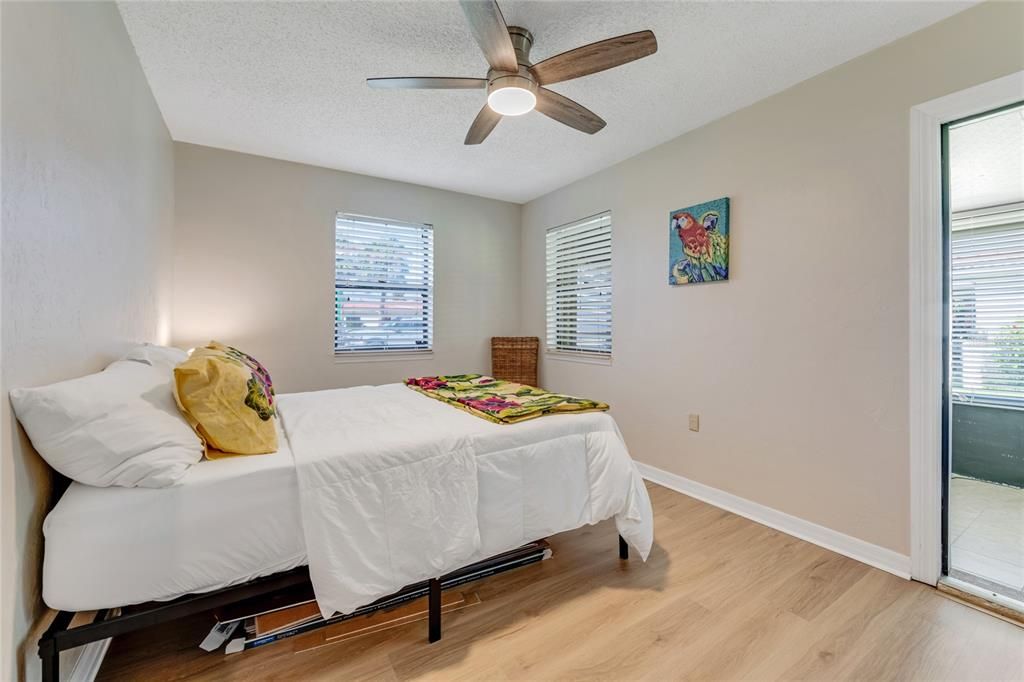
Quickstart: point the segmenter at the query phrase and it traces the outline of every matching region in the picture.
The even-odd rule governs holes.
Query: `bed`
[[[346,559],[343,567],[352,589],[332,605],[367,603],[402,586],[563,531],[615,517],[620,534],[645,558],[651,546],[653,521],[645,487],[625,449],[612,418],[607,413],[549,416],[514,425],[492,424],[396,384],[278,396],[281,421],[278,453],[205,461],[193,467],[179,485],[161,489],[97,488],[73,483],[44,522],[43,600],[52,608],[69,612],[112,608],[220,590],[311,563],[307,544],[314,546],[314,554],[356,548],[357,560]],[[427,448],[443,454],[452,449],[470,453],[475,465],[475,520],[479,530],[478,543],[443,553],[448,564],[415,563],[390,567],[386,577],[377,568],[395,525],[416,525],[417,519],[393,518],[395,511],[382,504],[379,493],[355,495],[343,487],[323,504],[349,523],[337,526],[335,516],[304,517],[303,507],[323,489],[326,462],[345,461],[347,477],[373,469],[391,471],[411,452]],[[460,529],[437,517],[412,533],[426,544],[443,544]],[[327,524],[310,544],[310,527],[318,523]],[[442,479],[428,484],[443,487],[447,478],[441,466]],[[457,495],[440,495],[442,506]]]

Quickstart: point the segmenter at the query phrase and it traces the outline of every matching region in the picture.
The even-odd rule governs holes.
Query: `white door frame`
[[[911,498],[911,575],[915,579],[935,586],[941,576],[942,407],[943,277],[943,231],[941,171],[941,128],[943,124],[1024,100],[1024,70],[992,81],[915,106],[910,111],[910,167],[909,318],[910,402],[909,407]]]

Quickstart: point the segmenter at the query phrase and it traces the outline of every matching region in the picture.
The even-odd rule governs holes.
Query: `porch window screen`
[[[950,311],[951,388],[954,402],[1024,407],[1024,204],[1009,208],[974,211],[964,216],[954,215],[952,221]]]
[[[407,223],[347,214],[337,214],[335,229],[335,320],[334,349],[336,355],[360,352],[427,351],[432,349],[433,315],[433,228],[429,225]]]
[[[549,351],[610,356],[612,349],[612,269],[611,216],[609,211],[601,214],[549,229],[546,235],[546,295],[547,317],[546,346]]]

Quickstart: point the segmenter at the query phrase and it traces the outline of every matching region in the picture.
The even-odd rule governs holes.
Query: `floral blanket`
[[[512,424],[548,414],[556,414],[593,411],[604,411],[610,409],[606,403],[549,392],[539,388],[476,374],[464,374],[411,378],[404,380],[407,386],[425,395],[448,403],[475,415],[497,423]]]

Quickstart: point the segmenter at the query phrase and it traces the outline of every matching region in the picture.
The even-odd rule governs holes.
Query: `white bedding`
[[[646,559],[652,542],[651,508],[645,489],[611,417],[603,413],[549,416],[514,425],[497,425],[417,393],[398,383],[283,396],[277,404],[294,454],[311,579],[322,614],[345,613],[417,581],[442,575],[479,557],[503,551],[551,534],[614,517],[621,535]],[[485,495],[491,504],[477,505]]]
[[[96,488],[73,483],[45,521],[44,599],[51,608],[78,611],[120,606],[217,589],[308,563],[307,545],[314,547],[312,568],[327,610],[361,599],[357,606],[412,582],[554,533],[615,516],[620,532],[644,558],[652,542],[652,515],[645,489],[609,416],[601,413],[547,417],[513,426],[492,424],[397,385],[278,396],[285,431],[278,454],[205,461],[192,468],[179,485],[162,489]],[[453,490],[443,469],[428,467],[402,479],[397,473],[425,460],[423,452],[475,469],[477,481],[455,474],[464,497],[424,495],[420,472],[433,471],[442,490]],[[334,518],[315,520],[317,510],[304,503],[293,455],[300,447],[305,492],[316,475],[327,485],[317,496],[339,504]],[[378,494],[348,500],[337,494],[339,481],[379,479],[385,461],[398,466]],[[409,542],[408,533],[430,533],[447,551],[435,552],[418,536]],[[399,505],[384,505],[383,491],[410,493]],[[475,523],[467,517],[467,500],[473,493],[476,489]],[[456,518],[431,516],[450,507]],[[350,570],[361,576],[357,585],[346,581]],[[329,464],[324,455],[333,454],[346,464]],[[406,515],[379,517],[381,509]],[[397,545],[375,543],[381,538],[398,541]]]

